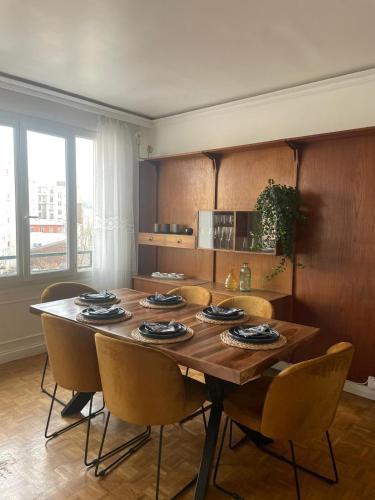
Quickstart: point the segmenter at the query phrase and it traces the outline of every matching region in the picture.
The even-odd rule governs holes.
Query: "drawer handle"
[[[182,243],[182,241],[183,240],[179,239],[178,238],[177,243],[181,244],[179,243]]]
[[[153,241],[153,237],[149,237],[148,239],[149,241]]]

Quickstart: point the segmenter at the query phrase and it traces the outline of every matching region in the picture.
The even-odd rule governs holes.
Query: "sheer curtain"
[[[134,167],[135,161],[131,133],[126,123],[110,118],[100,117],[98,127],[96,146],[96,158],[94,174],[94,219],[93,242],[93,282],[97,289],[131,287],[131,278],[136,268],[135,235],[134,212]]]

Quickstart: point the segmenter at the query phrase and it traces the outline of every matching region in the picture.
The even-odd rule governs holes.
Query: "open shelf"
[[[193,249],[197,248],[196,247],[195,235],[182,235],[176,234],[148,233],[140,232],[138,235],[138,244],[143,245],[147,245],[167,247],[178,248]]]

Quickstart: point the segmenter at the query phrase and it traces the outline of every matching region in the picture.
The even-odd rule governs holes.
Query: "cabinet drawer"
[[[195,247],[195,237],[191,235],[174,235],[170,234],[165,236],[165,241],[166,246],[170,247],[181,248],[190,248],[194,249]]]
[[[163,246],[165,245],[166,235],[162,234],[150,233],[139,233],[138,238],[138,244],[151,245]]]

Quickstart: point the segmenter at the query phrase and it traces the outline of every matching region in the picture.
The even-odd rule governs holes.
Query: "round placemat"
[[[85,306],[109,306],[120,303],[121,301],[121,299],[120,298],[116,298],[110,301],[104,302],[94,302],[90,301],[86,302],[78,297],[74,300],[74,302],[76,305]]]
[[[184,335],[173,338],[165,339],[163,340],[148,338],[144,336],[140,333],[138,328],[134,329],[131,333],[131,335],[135,340],[146,343],[163,345],[161,344],[168,344],[186,341],[187,340],[191,338],[194,334],[193,330],[191,328],[187,327],[187,331]]]
[[[159,305],[153,304],[146,299],[144,298],[139,301],[139,303],[142,307],[154,309],[163,309],[167,310],[171,309],[175,309],[183,307],[186,305],[186,301],[184,298],[181,303],[173,305]]]
[[[199,312],[196,314],[196,318],[201,321],[206,323],[213,324],[221,325],[226,324],[231,324],[235,325],[236,324],[240,324],[244,323],[248,320],[249,316],[245,314],[241,319],[233,320],[217,320],[206,317],[203,313],[204,312]]]
[[[233,347],[238,347],[243,349],[256,350],[270,350],[279,348],[285,345],[287,341],[286,337],[280,334],[280,336],[278,340],[274,342],[265,344],[252,344],[238,341],[231,336],[228,329],[220,334],[220,339],[221,337],[222,342]]]
[[[132,313],[126,310],[124,315],[118,318],[108,319],[91,319],[87,318],[80,313],[76,316],[76,320],[83,323],[93,325],[100,325],[118,323],[128,320],[132,317]]]

